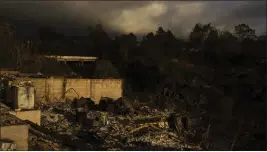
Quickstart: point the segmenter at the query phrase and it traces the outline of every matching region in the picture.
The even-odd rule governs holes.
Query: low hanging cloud
[[[150,31],[154,31],[158,28],[158,24],[156,20],[156,18],[160,17],[168,11],[168,7],[161,2],[153,2],[153,3],[140,7],[132,9],[126,9],[121,11],[119,15],[120,16],[113,15],[111,20],[107,23],[112,26],[110,27],[117,28],[118,28],[122,30],[122,32],[129,33],[129,32],[138,33],[144,33]]]
[[[211,23],[220,29],[232,30],[235,25],[242,23],[248,24],[250,26],[259,34],[266,32],[266,1],[232,1],[219,2],[198,1],[194,2],[178,1],[130,1],[123,2],[117,1],[45,1],[9,1],[0,0],[0,16],[10,18],[24,22],[32,22],[64,28],[85,28],[89,25],[99,23],[103,24],[108,31],[114,31],[122,33],[128,33],[132,32],[141,35],[150,32],[155,32],[159,26],[172,31],[178,36],[187,36],[196,23]]]

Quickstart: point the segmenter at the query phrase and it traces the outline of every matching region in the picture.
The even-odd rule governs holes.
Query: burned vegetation
[[[91,27],[87,36],[65,36],[50,28],[41,28],[38,34],[34,34],[30,37],[23,37],[17,34],[15,28],[6,22],[0,22],[0,78],[1,120],[0,125],[1,133],[6,129],[4,136],[0,137],[0,150],[266,150],[266,59],[265,55],[266,47],[266,35],[256,36],[255,31],[245,24],[241,24],[235,27],[235,32],[220,31],[210,24],[196,24],[189,36],[189,40],[180,39],[174,36],[170,30],[166,31],[160,27],[155,33],[148,33],[139,42],[133,33],[118,36],[111,38],[102,26]],[[10,133],[19,128],[13,127],[24,127],[22,132],[28,135],[24,138],[15,137]]]

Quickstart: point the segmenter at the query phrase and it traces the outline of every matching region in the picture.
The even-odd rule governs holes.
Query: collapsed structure
[[[75,150],[104,149],[112,149],[120,147],[128,149],[137,144],[135,140],[154,140],[144,138],[139,135],[140,132],[145,132],[149,131],[153,128],[165,135],[166,141],[172,132],[166,131],[170,128],[177,130],[186,129],[189,123],[186,118],[179,116],[170,117],[170,111],[161,112],[155,109],[151,110],[148,106],[140,105],[134,105],[132,100],[123,97],[123,81],[117,77],[109,76],[115,73],[101,68],[112,69],[113,67],[106,61],[97,61],[96,58],[74,57],[44,56],[46,58],[62,62],[66,65],[71,67],[71,62],[77,62],[74,66],[86,66],[83,62],[91,62],[88,64],[94,64],[94,72],[91,77],[81,78],[66,76],[56,76],[46,75],[42,72],[35,74],[24,73],[4,71],[1,72],[1,95],[2,103],[10,107],[0,114],[3,118],[0,127],[2,132],[8,127],[11,131],[5,131],[5,135],[0,137],[2,150],[22,150],[35,149],[38,142],[35,138],[41,139],[48,145],[52,140],[54,144],[52,150],[61,149],[75,148]],[[24,127],[25,132],[25,136],[21,134],[24,139],[14,139],[13,128]],[[165,146],[172,147],[183,146],[180,142],[169,141]],[[21,122],[24,126],[19,123],[8,123],[11,117],[15,118],[14,122]],[[74,138],[70,143],[68,135],[70,135]],[[132,139],[124,140],[127,136],[132,136]],[[197,145],[192,149],[200,149],[199,145]],[[94,138],[95,141],[87,140],[87,138]],[[161,145],[157,141],[154,146]],[[104,142],[101,138],[106,138]],[[94,131],[95,135],[91,135]],[[93,143],[97,141],[101,143]],[[171,142],[174,145],[170,146]],[[109,136],[108,138],[103,136]]]
[[[239,145],[235,145],[235,140],[231,141],[220,138],[224,134],[224,130],[220,130],[223,123],[229,120],[221,120],[219,116],[225,119],[232,114],[233,101],[224,95],[222,91],[195,78],[191,86],[198,88],[198,86],[202,85],[201,89],[206,91],[213,95],[218,93],[217,99],[212,96],[210,100],[218,100],[218,96],[222,97],[220,102],[216,102],[217,106],[207,104],[208,99],[204,96],[197,102],[192,102],[194,96],[193,91],[185,87],[180,90],[180,94],[174,94],[166,89],[164,89],[162,94],[156,94],[152,96],[144,102],[142,99],[130,99],[123,96],[123,82],[120,78],[116,77],[116,71],[110,62],[85,58],[83,59],[90,60],[82,63],[81,59],[49,56],[43,63],[47,63],[36,69],[31,74],[23,72],[13,71],[0,71],[1,75],[0,114],[1,112],[0,132],[5,132],[0,139],[0,146],[1,150],[108,150],[199,150],[206,149],[227,150],[234,147],[240,147],[247,144],[250,138],[263,138],[260,131],[264,130],[261,125],[257,127],[258,132],[253,133],[244,140],[239,140]],[[233,128],[232,124],[240,123],[234,119],[229,124],[223,125],[230,128],[231,134],[235,134],[237,128]],[[245,123],[249,128],[250,123],[263,122],[262,117],[257,120],[246,120]],[[210,113],[209,109],[216,111],[216,116]],[[227,109],[220,111],[215,108],[219,106],[222,109]],[[76,66],[75,70],[71,70],[71,66]],[[15,132],[22,129],[22,133]],[[260,142],[260,146],[266,144]],[[53,64],[48,63],[53,60]],[[53,70],[53,67],[58,70]]]
[[[91,75],[84,78],[80,78],[79,76],[68,76],[64,72],[59,76],[54,76],[50,74],[45,74],[46,71],[31,73],[17,73],[15,80],[10,80],[15,83],[26,82],[30,82],[34,86],[35,92],[35,103],[43,103],[56,102],[67,98],[72,100],[75,98],[85,97],[86,98],[91,98],[97,102],[102,97],[108,97],[116,99],[122,96],[123,91],[123,82],[120,78],[116,70],[109,61],[101,60],[97,61],[97,57],[86,57],[64,56],[45,56],[45,58],[52,59],[57,61],[62,63],[62,61],[70,67],[72,66],[72,63],[79,64],[84,62],[88,62],[88,64],[92,65],[91,68],[83,67],[86,71],[90,71],[88,75]],[[111,74],[106,72],[111,69],[116,72]],[[44,64],[40,70],[47,69]],[[9,71],[3,71],[0,73],[9,73]],[[75,71],[71,73],[76,73]]]
[[[41,125],[41,112],[39,108],[38,110],[38,105],[49,104],[68,100],[72,100],[75,98],[82,98],[80,97],[90,98],[97,103],[101,97],[108,97],[116,99],[122,96],[122,79],[111,79],[83,78],[85,79],[77,78],[67,78],[70,76],[60,76],[54,77],[48,74],[39,72],[37,73],[21,73],[21,72],[8,69],[1,69],[1,94],[0,98],[2,102],[10,107],[12,109],[7,113],[14,115],[19,118],[23,120],[28,120],[34,123],[34,124]],[[88,62],[92,64],[92,62],[96,62],[97,57],[88,57],[58,56],[44,56],[50,60],[55,60],[59,62],[64,61],[65,64],[68,64],[65,62],[78,62],[79,64],[84,62]],[[17,150],[28,150],[23,148]]]

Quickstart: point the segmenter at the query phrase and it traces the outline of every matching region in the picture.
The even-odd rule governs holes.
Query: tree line
[[[234,27],[234,32],[225,31],[221,31],[211,24],[203,24],[197,23],[189,34],[188,39],[182,39],[175,36],[170,30],[166,30],[159,26],[158,31],[146,33],[139,41],[137,36],[132,33],[118,35],[112,38],[101,24],[88,27],[86,36],[66,36],[62,33],[56,32],[56,29],[49,27],[43,27],[31,37],[19,37],[16,33],[15,27],[11,24],[2,22],[0,25],[0,48],[1,64],[12,62],[19,66],[20,64],[18,58],[23,59],[27,58],[27,56],[43,54],[64,55],[96,56],[102,59],[109,60],[116,66],[120,74],[124,78],[130,78],[136,82],[142,79],[150,78],[154,85],[162,77],[160,68],[163,68],[163,71],[167,71],[171,74],[175,73],[175,68],[165,64],[165,62],[173,60],[181,60],[194,65],[210,67],[211,68],[230,68],[238,66],[253,67],[258,66],[256,60],[260,60],[265,57],[266,43],[266,35],[257,36],[254,29],[252,29],[246,24],[240,24]],[[144,84],[140,84],[139,88],[144,88]]]

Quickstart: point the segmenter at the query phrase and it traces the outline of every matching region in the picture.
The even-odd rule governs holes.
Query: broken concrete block
[[[85,124],[87,119],[86,118],[86,112],[80,112],[76,111],[76,122],[77,122],[81,124]]]
[[[16,150],[22,150],[20,151],[27,150],[28,150],[28,134],[29,126],[27,125],[12,125],[10,126],[0,126],[0,139],[4,140],[6,139],[12,141],[16,144]]]
[[[115,102],[120,108],[130,109],[133,109],[133,106],[130,100],[124,97],[120,97],[122,98],[118,98],[116,101],[115,99]]]
[[[111,111],[113,107],[112,108],[112,104],[114,104],[114,100],[111,98],[105,97],[103,97],[100,99],[99,106],[100,109],[105,111],[109,109],[109,107]]]
[[[76,97],[73,101],[73,107],[79,109],[78,112],[79,110],[82,111],[86,111],[90,109],[95,109],[95,105],[94,101],[89,98],[85,98],[81,97],[80,99],[76,99]]]
[[[184,115],[179,115],[171,114],[169,118],[168,119],[168,123],[170,128],[177,131],[178,132],[180,132],[184,130],[187,130],[193,127],[191,126],[193,125],[191,117],[186,116],[188,115],[182,114]]]
[[[24,120],[28,120],[36,124],[40,125],[41,123],[41,111],[39,110],[26,110],[22,111],[12,111],[9,113],[19,118],[20,119]]]
[[[134,113],[134,111],[135,111],[131,101],[128,99],[124,97],[121,97],[114,101],[116,106],[116,112],[120,113],[124,113],[127,112],[125,113],[131,112],[129,113]]]
[[[33,109],[34,107],[34,87],[28,86],[14,86],[16,87],[11,87],[13,88],[9,91],[12,91],[12,96],[11,98],[13,102],[13,108],[16,109]]]
[[[76,105],[76,108],[80,108],[86,106],[87,106],[87,99],[82,97],[79,99],[77,99],[74,101]]]
[[[84,115],[79,117],[81,119],[85,119],[81,121],[86,124],[85,125],[89,127],[92,126],[98,126],[107,125],[108,123],[108,114],[106,112],[94,111],[89,111],[88,113],[84,114]],[[86,117],[84,117],[85,114]]]
[[[0,143],[0,150],[3,151],[12,151],[16,150],[16,144],[12,141],[1,140]]]
[[[88,107],[90,108],[88,109],[94,109],[95,107],[95,102],[90,98],[86,98]]]

